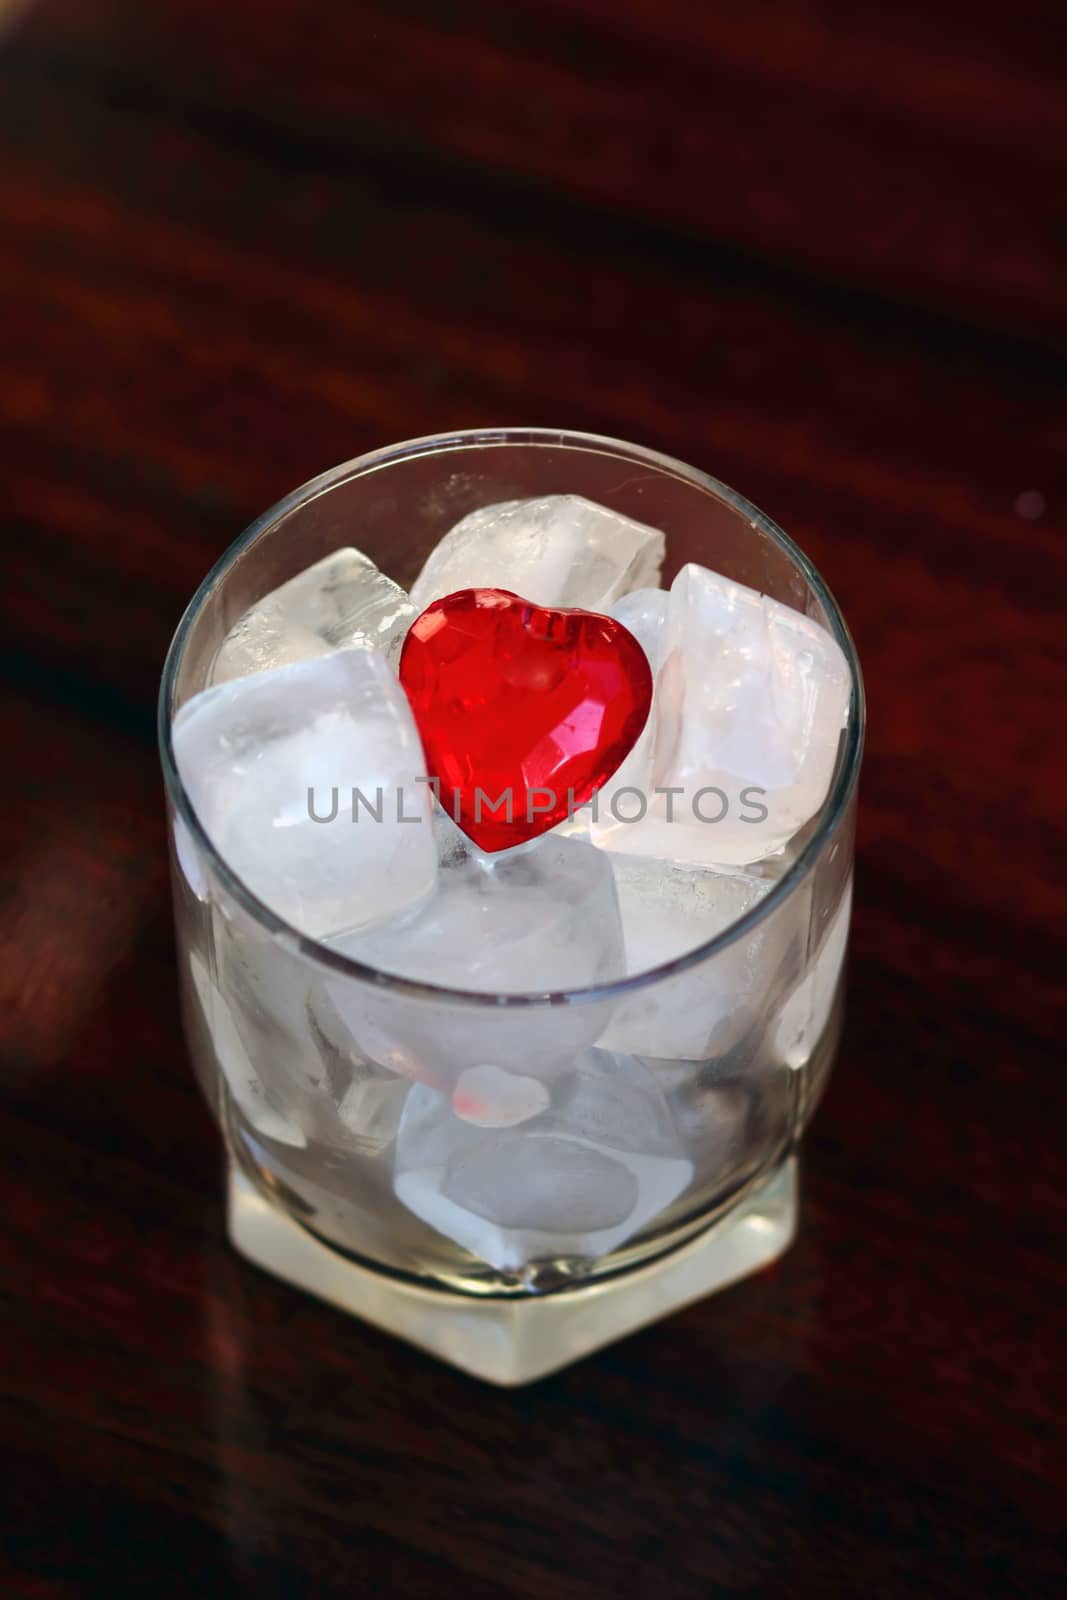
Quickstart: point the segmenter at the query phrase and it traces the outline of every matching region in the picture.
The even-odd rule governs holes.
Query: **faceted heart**
[[[502,589],[467,589],[436,600],[411,626],[400,658],[399,675],[414,712],[432,778],[439,782],[441,802],[475,844],[487,852],[499,851],[545,833],[583,803],[617,770],[646,725],[652,697],[652,675],[644,650],[620,622],[592,612],[537,607]]]

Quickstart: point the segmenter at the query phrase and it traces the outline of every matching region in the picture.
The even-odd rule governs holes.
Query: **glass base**
[[[578,1288],[525,1298],[459,1295],[374,1271],[334,1251],[269,1202],[232,1164],[228,1170],[228,1232],[234,1247],[251,1262],[479,1379],[501,1386],[517,1386],[536,1380],[765,1266],[782,1254],[795,1237],[798,1195],[797,1160],[793,1156],[745,1194],[734,1209],[698,1237],[645,1266]]]

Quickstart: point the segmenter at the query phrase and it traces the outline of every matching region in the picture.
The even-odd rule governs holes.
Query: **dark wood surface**
[[[0,408],[6,771],[2,797],[3,995],[0,1445],[6,1486],[0,1592],[14,1596],[655,1596],[1043,1596],[1061,1592],[1064,1252],[1064,789],[1055,751],[1064,720],[1067,169],[1061,7],[1049,0],[686,2],[682,0],[385,0],[353,5],[271,0],[44,0],[0,35]],[[183,604],[208,565],[256,512],[316,471],[379,443],[477,421],[573,425],[647,442],[711,469],[776,515],[827,574],[855,631],[870,690],[871,730],[863,787],[850,1007],[842,1061],[809,1140],[802,1237],[779,1266],[526,1392],[487,1390],[244,1266],[223,1242],[218,1143],[187,1067],[178,1028],[153,707],[162,656]]]

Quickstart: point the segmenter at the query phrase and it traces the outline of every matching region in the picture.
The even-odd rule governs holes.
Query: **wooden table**
[[[5,1596],[560,1596],[1038,1597],[1064,1591],[1054,1543],[1062,1393],[1064,792],[1053,749],[1065,702],[1065,105],[1053,0],[691,3],[253,0],[43,0],[0,37],[0,408],[4,553],[3,1031],[2,1442],[7,1491],[0,1589]],[[829,578],[854,629],[870,691],[849,1018],[840,1069],[808,1142],[803,1235],[777,1268],[524,1392],[487,1390],[242,1265],[223,1242],[218,1145],[179,1039],[153,710],[162,655],[184,603],[208,565],[254,514],[314,472],[375,445],[463,423],[570,424],[667,448],[737,485],[787,526]]]

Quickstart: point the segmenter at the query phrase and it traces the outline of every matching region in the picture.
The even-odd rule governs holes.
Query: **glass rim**
[[[857,784],[865,732],[864,686],[854,644],[837,602],[819,571],[794,541],[753,503],[711,475],[663,453],[608,436],[539,427],[513,426],[461,430],[409,439],[362,454],[309,479],[261,513],[217,558],[189,601],[175,631],[164,662],[158,704],[158,741],[165,786],[174,811],[236,904],[276,941],[342,976],[413,998],[497,1009],[533,1009],[622,998],[699,966],[747,935],[801,886],[838,830]],[[604,983],[554,991],[492,993],[430,983],[371,967],[302,932],[272,911],[237,874],[211,840],[193,808],[177,768],[172,741],[172,703],[188,635],[203,605],[243,553],[279,520],[349,478],[363,476],[409,457],[502,446],[571,448],[589,453],[617,454],[688,482],[713,496],[772,540],[794,563],[822,604],[831,632],[848,662],[851,688],[843,749],[814,831],[791,866],[760,901],[713,938],[656,967]]]

